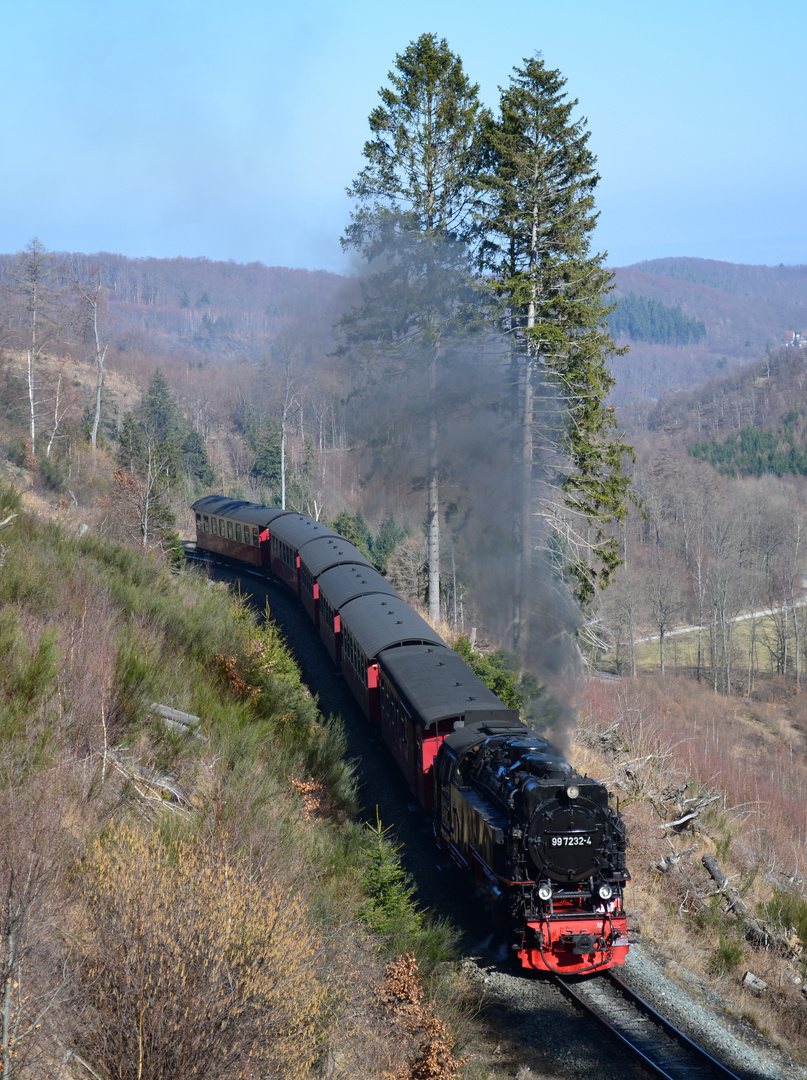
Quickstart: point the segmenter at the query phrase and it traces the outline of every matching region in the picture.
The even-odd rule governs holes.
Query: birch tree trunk
[[[428,463],[428,508],[427,525],[428,547],[428,593],[429,615],[434,624],[440,621],[440,537],[438,439],[438,422],[436,410],[437,359],[435,355],[430,363],[429,378],[429,402]]]

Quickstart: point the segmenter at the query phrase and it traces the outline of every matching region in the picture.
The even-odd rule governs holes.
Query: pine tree
[[[487,124],[484,142],[486,166],[480,181],[480,258],[499,303],[498,322],[510,341],[518,392],[516,457],[520,464],[516,495],[517,553],[515,620],[517,648],[523,657],[528,628],[527,597],[535,545],[531,523],[535,520],[534,487],[538,466],[536,447],[537,408],[550,386],[560,406],[560,434],[565,460],[544,477],[563,497],[562,502],[542,503],[538,513],[549,517],[578,598],[589,601],[597,583],[604,585],[619,562],[618,548],[607,527],[625,516],[629,482],[622,470],[622,458],[629,450],[615,433],[616,423],[605,399],[614,382],[606,362],[617,349],[603,324],[612,277],[604,267],[604,254],[591,254],[590,239],[596,220],[594,192],[598,179],[584,121],[571,117],[577,101],[567,101],[564,79],[537,57],[514,69],[509,86],[501,92],[501,117]]]
[[[186,430],[187,425],[168,382],[161,370],[157,368],[142,399],[137,415],[143,426],[155,440],[161,443],[171,442],[177,444],[181,442]]]
[[[365,166],[348,192],[357,203],[342,242],[344,247],[356,249],[371,265],[374,273],[365,283],[363,305],[341,324],[350,347],[385,359],[385,378],[405,376],[411,387],[422,376],[420,413],[424,421],[428,456],[426,480],[430,616],[439,619],[440,575],[440,470],[439,449],[440,373],[450,355],[462,309],[459,294],[468,281],[469,265],[462,242],[470,232],[479,115],[478,87],[470,83],[457,56],[433,34],[424,34],[397,57],[395,69],[389,73],[389,86],[380,89],[381,102],[369,117],[372,138],[364,147]]]

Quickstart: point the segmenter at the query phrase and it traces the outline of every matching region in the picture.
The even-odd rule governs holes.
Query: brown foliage
[[[305,821],[310,824],[320,819],[323,813],[324,806],[327,795],[323,782],[310,779],[305,781],[288,777],[289,782],[294,790],[303,800],[302,814]]]
[[[259,689],[248,682],[241,670],[241,662],[238,657],[218,654],[213,659],[220,677],[228,686],[233,695],[239,700],[250,700],[259,694]]]
[[[408,1062],[395,1073],[395,1080],[453,1080],[467,1059],[454,1057],[453,1044],[444,1022],[439,1016],[433,1002],[424,1002],[424,993],[418,972],[417,962],[413,954],[406,953],[390,961],[387,967],[381,997],[393,1021],[418,1043]]]

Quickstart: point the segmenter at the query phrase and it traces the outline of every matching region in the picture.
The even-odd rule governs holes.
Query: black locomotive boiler
[[[622,891],[627,880],[625,828],[603,785],[574,771],[558,750],[522,723],[516,713],[505,706],[416,611],[409,606],[356,547],[319,522],[297,513],[211,495],[195,502],[197,552],[259,568],[286,584],[297,596],[368,721],[379,726],[386,745],[421,806],[432,815],[438,845],[477,877],[499,923],[507,925],[523,967],[571,974],[604,969],[625,962],[629,947]]]

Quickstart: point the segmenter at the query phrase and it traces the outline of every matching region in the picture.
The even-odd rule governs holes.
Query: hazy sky
[[[497,5],[469,0],[405,0],[401,3],[252,0],[0,0],[0,50],[5,106],[0,114],[0,252],[18,251],[34,234],[53,250],[118,252],[131,256],[193,256],[338,271],[349,269],[338,244],[351,207],[344,190],[359,170],[369,114],[397,54],[424,31],[445,37],[492,108],[514,65],[539,50],[550,67],[559,68],[588,123],[599,169],[597,250],[607,250],[611,266],[667,255],[690,255],[749,263],[807,263],[807,138],[803,60],[807,37],[807,7],[802,0],[682,0],[665,4],[601,0],[513,0]]]

